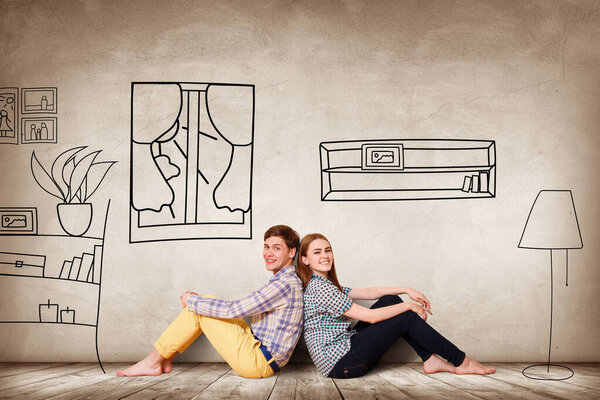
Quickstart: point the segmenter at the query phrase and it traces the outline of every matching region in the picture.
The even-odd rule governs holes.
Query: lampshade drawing
[[[547,364],[537,364],[526,367],[521,373],[528,378],[540,380],[562,380],[571,378],[574,373],[570,368],[561,365],[551,364],[553,297],[553,252],[565,252],[566,283],[568,287],[568,250],[584,248],[571,190],[541,190],[536,198],[528,216],[518,247],[521,248],[550,250],[550,285],[551,291],[550,314],[550,332],[549,339],[548,360]],[[535,371],[536,367],[546,367],[545,372]]]
[[[518,247],[522,248],[539,249],[579,249],[583,247],[580,230],[578,223],[571,191],[565,190],[558,191],[542,190],[539,193],[533,205],[529,215]]]

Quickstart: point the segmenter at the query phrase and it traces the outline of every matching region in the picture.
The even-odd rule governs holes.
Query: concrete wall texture
[[[103,150],[101,159],[118,161],[92,199],[101,211],[110,198],[97,346],[103,361],[133,361],[143,356],[180,309],[179,296],[186,289],[232,299],[248,293],[270,279],[262,260],[262,234],[271,224],[288,223],[301,233],[322,232],[332,241],[340,281],[347,286],[411,286],[427,294],[435,313],[428,321],[471,356],[482,361],[543,361],[547,357],[550,302],[550,251],[519,249],[517,245],[533,202],[541,189],[571,189],[585,247],[569,252],[569,287],[564,286],[564,262],[554,263],[553,361],[600,361],[599,239],[600,99],[600,3],[596,1],[170,1],[1,1],[0,6],[0,87],[58,87],[58,144],[0,145],[0,206],[37,206],[40,233],[62,232],[56,217],[56,199],[41,190],[31,177],[30,160],[34,150],[45,165],[66,148],[85,145],[91,150]],[[135,81],[220,82],[255,84],[254,168],[252,173],[252,240],[191,240],[132,244],[128,243],[131,83]],[[497,184],[496,198],[423,201],[359,202],[322,202],[318,145],[323,141],[418,138],[496,140]],[[33,326],[0,323],[0,361],[95,361],[93,334],[82,328],[45,327],[41,335]],[[0,291],[11,294],[0,307],[8,311],[44,288],[45,283],[8,280],[0,275]],[[221,360],[205,338],[198,339],[180,359],[190,361]],[[417,360],[407,343],[400,342],[384,358],[390,361]],[[95,215],[92,229],[97,232],[103,221]],[[308,359],[303,345],[294,359]],[[0,235],[0,251],[11,252]],[[60,245],[48,251],[64,252]]]

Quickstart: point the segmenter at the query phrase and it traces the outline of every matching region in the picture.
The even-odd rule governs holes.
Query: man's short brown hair
[[[274,236],[280,237],[284,240],[286,244],[289,249],[295,248],[298,250],[300,240],[297,232],[290,227],[286,225],[277,225],[273,226],[266,231],[264,235],[264,240]]]

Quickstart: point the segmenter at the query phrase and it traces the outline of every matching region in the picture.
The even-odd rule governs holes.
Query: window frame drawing
[[[252,239],[252,179],[254,139],[255,86],[251,84],[178,82],[143,82],[131,82],[130,191],[130,206],[129,243],[181,240],[234,239]],[[147,224],[142,222],[142,213],[150,210],[136,207],[134,182],[139,171],[136,170],[136,147],[134,120],[135,110],[134,98],[136,88],[142,88],[142,85],[179,85],[181,100],[179,114],[169,131],[174,132],[173,137],[182,138],[185,131],[185,139],[182,146],[174,142],[185,159],[185,165],[178,168],[175,177],[185,177],[185,196],[175,196],[178,201],[185,201],[183,220],[166,223]],[[209,109],[209,91],[214,87],[227,87],[244,88],[251,92],[247,100],[252,100],[248,143],[232,143],[219,130]],[[210,184],[199,168],[200,136],[218,140],[205,132],[207,124],[220,138],[231,145],[231,154],[224,154],[223,157],[229,157],[229,164],[219,182],[210,182],[215,186],[212,196],[213,205],[224,213],[229,212],[228,220],[217,221],[213,220],[203,220],[198,215],[198,192],[201,184]],[[249,161],[248,169],[242,170],[249,175],[244,178],[247,185],[247,209],[218,204],[215,193],[233,167],[235,150],[243,151],[245,161]],[[153,154],[154,162],[159,170],[157,158],[163,156],[162,152],[157,156]],[[172,203],[168,206],[174,219],[175,215],[171,207]],[[155,139],[149,148],[156,144],[159,139]],[[188,134],[198,130],[198,135]],[[169,180],[161,171],[164,179]],[[182,218],[180,213],[176,218]]]

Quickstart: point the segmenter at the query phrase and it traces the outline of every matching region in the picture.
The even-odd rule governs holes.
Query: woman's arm
[[[352,288],[348,295],[349,298],[355,300],[375,300],[380,298],[386,295],[395,295],[406,294],[409,288],[401,287],[372,287],[368,288]]]
[[[372,309],[361,306],[355,303],[342,315],[355,319],[370,323],[376,323],[390,318],[407,311],[412,311],[416,313],[425,320],[427,320],[427,313],[431,313],[431,311],[420,305],[413,303],[403,303]]]
[[[353,300],[374,300],[386,295],[394,295],[407,294],[410,298],[418,303],[431,313],[431,306],[429,301],[424,294],[414,289],[407,287],[372,287],[370,288],[352,288],[348,294],[348,297]]]

